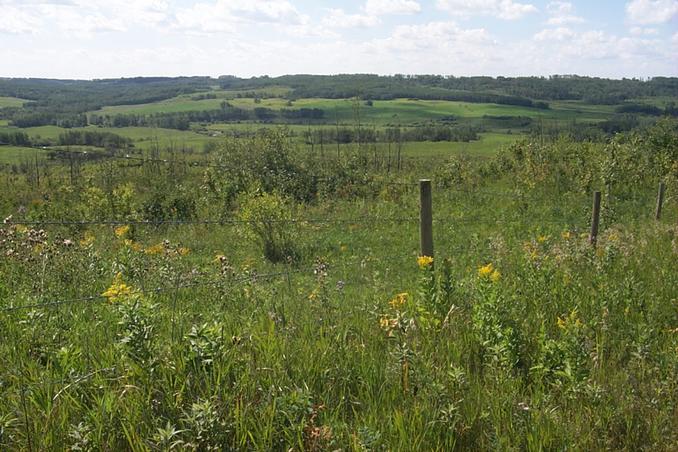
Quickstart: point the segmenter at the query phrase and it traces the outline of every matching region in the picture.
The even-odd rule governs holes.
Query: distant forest
[[[183,94],[195,94],[197,98],[210,98],[208,93],[216,88],[246,92],[281,86],[288,87],[288,91],[277,96],[293,100],[304,98],[348,98],[357,97],[367,100],[386,100],[398,98],[412,98],[428,100],[443,100],[512,105],[548,110],[550,101],[577,100],[592,104],[619,105],[619,112],[656,115],[677,113],[674,103],[662,108],[650,105],[627,103],[629,99],[653,97],[678,98],[678,78],[657,77],[649,80],[628,79],[616,80],[575,76],[525,77],[451,77],[431,75],[407,76],[403,75],[385,76],[359,74],[327,76],[306,75],[242,78],[232,76],[210,77],[179,77],[175,78],[155,77],[93,80],[0,79],[0,95],[29,100],[23,107],[7,107],[0,109],[0,119],[5,119],[20,127],[55,125],[68,128],[87,125],[91,119],[85,113],[94,111],[106,106],[142,104],[164,100]],[[222,109],[186,114],[158,114],[154,116],[106,118],[94,116],[94,123],[102,124],[113,121],[128,125],[154,125],[181,129],[187,128],[190,121],[267,120],[278,118],[289,121],[300,119],[323,119],[323,111],[289,109],[277,111],[262,108],[250,113],[223,104]]]

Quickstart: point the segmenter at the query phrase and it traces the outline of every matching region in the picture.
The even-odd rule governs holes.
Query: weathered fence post
[[[431,180],[427,179],[422,179],[419,181],[420,195],[420,255],[432,257],[434,256],[433,248],[432,214],[432,199]]]
[[[591,229],[589,239],[589,243],[595,247],[597,243],[597,239],[599,226],[600,214],[601,196],[601,192],[598,191],[594,192],[593,205],[592,217],[591,222]]]
[[[655,218],[656,220],[660,220],[662,211],[662,206],[664,198],[665,190],[665,186],[664,182],[660,182],[658,191],[656,209],[655,214]]]

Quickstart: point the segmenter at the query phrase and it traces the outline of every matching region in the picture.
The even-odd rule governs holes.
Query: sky
[[[678,0],[349,0],[345,1],[307,0],[0,0],[0,77],[101,78],[142,76],[235,75],[243,77],[266,75],[350,73],[472,75],[506,76],[572,74],[614,78],[678,76]]]

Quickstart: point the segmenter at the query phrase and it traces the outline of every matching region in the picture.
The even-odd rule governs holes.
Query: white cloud
[[[561,27],[553,29],[545,29],[534,35],[534,41],[540,45],[546,55],[558,55],[559,57],[592,61],[604,59],[620,62],[627,61],[645,62],[668,57],[663,49],[662,41],[658,39],[650,39],[635,37],[621,37],[597,30],[592,30],[579,32],[565,27]]]
[[[0,3],[0,31],[15,33],[41,33],[47,30],[57,29],[61,32],[74,35],[80,37],[89,36],[94,33],[112,31],[125,31],[132,27],[142,25],[156,25],[166,20],[169,6],[165,0],[110,0],[106,2],[91,2],[84,0],[43,1],[37,0],[30,1],[10,0],[5,0]]]
[[[574,7],[571,2],[559,1],[552,1],[547,6],[547,12],[549,13],[550,17],[547,22],[548,25],[561,25],[579,23],[585,22],[584,18],[574,15]]]
[[[41,22],[39,17],[26,11],[11,5],[6,5],[0,4],[0,32],[12,33],[15,34],[28,33],[32,32],[40,27]]]
[[[644,25],[651,24],[661,24],[669,21],[678,14],[678,0],[633,0],[627,3],[626,8],[627,17],[631,22]]]
[[[463,53],[471,55],[475,55],[479,49],[493,46],[497,44],[485,29],[463,29],[453,22],[431,22],[426,24],[414,25],[403,25],[397,26],[388,38],[374,40],[369,44],[374,49],[401,52],[423,52],[438,55],[439,58],[446,58],[450,56],[450,51],[456,54]]]
[[[421,11],[421,6],[418,1],[408,0],[367,0],[363,10],[369,15],[374,16],[394,14],[414,14]]]
[[[570,29],[565,27],[559,27],[554,29],[545,29],[534,35],[534,39],[537,41],[561,41],[565,40],[574,36],[574,32]]]
[[[638,36],[646,35],[647,36],[659,35],[659,30],[655,28],[646,28],[635,26],[630,29],[630,33],[633,35]]]
[[[177,28],[187,29],[202,32],[225,32],[234,31],[237,24],[244,23],[262,23],[291,25],[289,26],[302,25],[308,21],[308,17],[303,15],[287,0],[250,0],[246,2],[236,2],[229,0],[218,0],[211,2],[195,3],[192,7],[179,9],[175,15]]]
[[[371,27],[379,24],[380,20],[376,16],[356,14],[347,14],[341,9],[330,9],[327,16],[322,21],[323,25],[328,27],[337,28]]]
[[[534,5],[525,3],[519,3],[512,0],[437,0],[436,4],[439,9],[446,11],[453,15],[465,17],[480,15],[489,15],[508,20],[512,20],[519,19],[528,14],[533,13],[538,11]]]

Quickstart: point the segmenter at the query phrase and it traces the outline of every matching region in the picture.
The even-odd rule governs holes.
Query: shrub
[[[262,193],[246,199],[241,206],[240,219],[245,222],[244,232],[247,237],[257,242],[263,249],[264,256],[270,261],[275,263],[297,258],[297,251],[294,243],[295,235],[292,224],[292,216],[284,198],[277,194]]]

